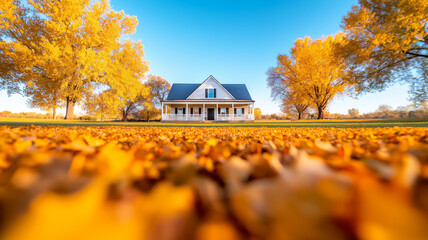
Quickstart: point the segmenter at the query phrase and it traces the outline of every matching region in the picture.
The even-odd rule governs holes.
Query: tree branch
[[[406,51],[403,53],[417,57],[421,57],[428,58],[428,55],[416,53],[411,52],[407,51]]]

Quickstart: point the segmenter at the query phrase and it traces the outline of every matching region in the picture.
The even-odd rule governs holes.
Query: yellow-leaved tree
[[[161,77],[153,75],[149,75],[146,82],[144,84],[149,90],[149,94],[145,96],[141,96],[138,100],[140,109],[138,113],[139,118],[145,119],[147,121],[161,116],[161,103],[167,96],[170,90],[171,86],[169,82]]]
[[[150,94],[152,97],[154,106],[159,107],[161,106],[161,102],[166,99],[171,87],[170,83],[166,80],[159,76],[151,75],[149,75],[148,78],[147,82],[145,84],[150,90]]]
[[[52,111],[52,119],[56,119],[56,113],[57,109],[64,106],[64,102],[61,97],[62,97],[60,93],[60,88],[52,88],[54,89],[47,88],[43,85],[34,85],[25,89],[26,95],[32,97],[27,99],[27,105],[30,107],[39,108],[45,111]]]
[[[147,75],[147,81],[143,84],[142,89],[138,95],[133,99],[126,99],[125,104],[119,107],[122,117],[122,121],[126,121],[129,114],[134,112],[140,118],[142,118],[148,121],[152,118],[160,115],[161,101],[165,100],[166,97],[171,87],[170,83],[166,80],[159,76],[151,75]]]
[[[260,120],[262,117],[262,112],[260,108],[255,108],[254,111],[254,117],[256,120]]]
[[[358,84],[358,90],[362,92],[380,90],[400,80],[410,84],[410,94],[413,102],[420,103],[428,100],[428,0],[359,0],[359,5],[353,6],[351,11],[343,18],[342,27],[346,34],[347,43],[339,48],[339,54],[346,58],[353,76],[354,82]]]
[[[311,103],[309,96],[304,92],[296,88],[291,88],[286,85],[287,81],[286,77],[281,74],[278,68],[270,68],[267,73],[268,76],[267,81],[268,85],[271,89],[271,97],[275,100],[281,103],[281,111],[287,114],[297,114],[299,120],[304,118],[304,114],[309,107]]]
[[[118,112],[117,108],[111,107],[119,104],[119,99],[114,95],[116,95],[113,90],[112,89],[101,91],[97,93],[86,94],[84,101],[83,108],[88,115],[98,118],[98,116],[102,122],[105,119],[114,118],[118,116]]]
[[[135,106],[135,102],[142,97],[149,95],[150,88],[146,85],[142,83],[144,73],[148,70],[147,63],[141,60],[144,54],[141,42],[136,42],[128,40],[123,45],[120,50],[116,51],[115,52],[111,67],[108,67],[109,71],[108,76],[112,76],[117,81],[112,81],[112,85],[109,85],[115,94],[116,95],[111,96],[118,100],[113,102],[109,106],[111,109],[120,110],[122,115],[122,121],[126,121],[128,115]]]
[[[1,0],[0,5],[0,89],[6,89],[8,94],[17,93],[23,94],[23,89],[33,86],[32,80],[37,78],[44,77],[37,71],[45,65],[42,59],[43,52],[40,50],[39,43],[44,30],[41,17],[31,13],[35,11],[30,10],[28,4],[26,5],[17,0]]]
[[[66,103],[66,119],[72,119],[74,115],[74,106],[88,94],[92,93],[95,87],[100,85],[107,90],[111,89],[112,97],[128,98],[134,87],[140,83],[140,79],[148,69],[147,64],[142,58],[144,54],[141,43],[130,40],[127,36],[134,33],[138,22],[136,18],[126,15],[123,11],[119,12],[112,10],[108,0],[42,0],[22,1],[17,0],[7,2],[12,5],[13,13],[1,12],[1,32],[0,59],[4,61],[6,67],[2,68],[0,72],[3,86],[11,92],[25,93],[29,97],[33,106],[42,107],[49,106],[56,108],[58,98]],[[39,96],[45,96],[55,94],[47,99],[53,99],[47,103],[39,101]]]
[[[306,104],[310,102],[318,112],[318,119],[323,119],[325,110],[327,106],[336,95],[342,93],[347,89],[352,86],[347,79],[347,65],[343,59],[335,55],[335,46],[342,43],[343,39],[343,34],[339,33],[334,36],[329,36],[314,40],[309,37],[302,39],[297,39],[291,49],[290,55],[278,55],[277,67],[275,69],[275,73],[280,75],[281,86],[285,92],[289,94],[292,102],[300,98],[304,99],[300,104]]]

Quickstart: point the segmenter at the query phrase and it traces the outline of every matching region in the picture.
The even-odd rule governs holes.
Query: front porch
[[[250,101],[224,102],[218,102],[214,103],[210,102],[188,102],[164,101],[162,104],[162,121],[236,121],[254,121],[254,102]]]

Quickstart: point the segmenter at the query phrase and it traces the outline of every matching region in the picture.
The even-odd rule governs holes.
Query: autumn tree
[[[380,115],[380,118],[391,118],[393,114],[392,115],[392,110],[393,110],[391,106],[387,105],[380,105],[377,110],[377,111]]]
[[[139,109],[138,114],[139,118],[146,120],[144,121],[149,121],[153,119],[159,118],[161,114],[161,110],[159,108],[153,107],[149,102],[148,104],[144,104],[140,110]]]
[[[33,108],[39,108],[45,111],[51,111],[52,113],[52,119],[56,118],[57,109],[62,107],[64,106],[64,102],[61,97],[60,93],[57,89],[48,91],[46,93],[46,89],[40,89],[28,88],[26,91],[27,95],[32,95],[32,97],[27,99],[27,105]],[[29,92],[32,91],[31,93]]]
[[[148,121],[154,116],[157,116],[157,113],[160,112],[161,101],[165,99],[171,87],[170,83],[161,77],[152,75],[147,75],[147,81],[143,85],[142,89],[134,99],[127,99],[123,105],[119,108],[121,112],[122,116],[122,121],[126,121],[129,114],[133,113],[137,113],[138,116]]]
[[[139,117],[148,121],[151,119],[158,117],[160,113],[161,101],[165,100],[166,97],[171,87],[170,83],[164,79],[159,76],[147,75],[147,80],[144,84],[144,89],[134,101],[127,101],[126,105],[120,109],[123,117],[122,120],[125,121],[127,116],[134,111],[138,111],[137,114]]]
[[[156,100],[153,94],[149,93],[148,95],[142,96],[139,99],[139,110],[137,114],[139,118],[143,119],[147,121],[157,117],[161,113],[160,109],[155,107],[156,101]]]
[[[308,105],[305,105],[298,103],[290,105],[290,102],[286,101],[280,105],[281,112],[285,113],[284,114],[297,116],[298,120],[304,119],[305,118],[307,114],[307,110],[309,109]]]
[[[339,54],[345,57],[353,76],[353,81],[358,84],[358,90],[361,92],[381,90],[390,85],[400,80],[410,84],[411,99],[416,102],[422,102],[428,100],[428,76],[427,72],[428,66],[428,0],[359,0],[359,5],[353,6],[351,11],[343,18],[342,27],[346,34],[347,43],[339,48]]]
[[[281,111],[285,113],[292,114],[297,114],[299,120],[303,118],[305,112],[308,108],[310,104],[309,98],[306,93],[302,92],[297,89],[289,87],[286,83],[286,77],[281,74],[278,69],[274,68],[270,68],[267,73],[268,77],[267,79],[268,85],[271,89],[271,97],[275,100],[281,102]]]
[[[117,61],[115,67],[109,68],[113,71],[108,75],[116,77],[114,78],[120,81],[112,82],[117,85],[110,85],[111,89],[114,89],[116,94],[115,97],[120,100],[110,107],[121,110],[122,121],[126,121],[129,113],[136,110],[139,101],[149,95],[151,87],[146,84],[143,84],[142,81],[144,74],[148,69],[146,62],[142,61],[142,56],[144,55],[143,48],[140,42],[126,41],[121,50],[115,58]]]
[[[336,95],[342,93],[351,86],[348,82],[347,77],[346,64],[343,59],[335,55],[335,45],[342,43],[342,34],[339,33],[334,36],[330,36],[319,39],[313,40],[309,37],[296,40],[291,50],[290,55],[279,55],[277,66],[274,71],[281,76],[281,80],[283,87],[287,92],[305,95],[318,112],[318,119],[323,119],[325,110],[327,106]]]
[[[355,108],[352,108],[348,110],[348,115],[349,113],[350,118],[353,118],[354,119],[359,117],[360,116],[359,111],[359,110]]]
[[[118,113],[117,105],[119,101],[115,96],[112,90],[106,90],[101,92],[88,94],[85,96],[85,100],[83,105],[83,109],[87,112],[86,113],[92,116],[100,117],[101,122],[106,118],[117,117]]]
[[[28,4],[26,5],[17,0],[3,0],[0,5],[0,89],[6,89],[9,95],[15,93],[23,93],[22,91],[26,86],[32,87],[31,79],[40,78],[41,74],[35,70],[37,70],[36,66],[44,65],[42,60],[43,52],[40,50],[39,45],[44,30],[43,21],[38,15],[34,15],[29,8]]]
[[[124,105],[124,106],[119,107],[119,110],[121,114],[122,120],[124,122],[128,120],[128,116],[136,111],[138,111],[137,109],[138,105],[138,101],[135,101],[127,100]]]
[[[128,34],[134,34],[137,24],[137,19],[111,9],[108,0],[70,0],[66,1],[46,0],[37,0],[22,2],[17,0],[11,2],[14,13],[10,14],[2,8],[0,21],[1,31],[0,59],[4,60],[5,66],[0,73],[2,83],[11,92],[24,92],[31,98],[41,94],[37,91],[49,89],[59,95],[66,103],[66,119],[73,118],[75,104],[94,91],[93,86],[99,84],[108,89],[114,89],[115,97],[124,99],[147,70],[147,64],[143,60],[143,52],[141,42],[137,42],[127,39]],[[29,91],[24,91],[33,86],[37,86]]]
[[[136,96],[132,98],[125,99],[119,107],[120,112],[122,117],[122,121],[127,121],[128,117],[131,113],[137,113],[138,115],[138,111],[143,107],[144,109],[144,104],[148,101],[152,101],[152,98],[150,94],[150,89],[146,84],[142,84]]]
[[[146,83],[145,82],[146,86],[150,89],[151,100],[152,99],[154,106],[159,107],[160,107],[161,103],[161,101],[165,100],[169,92],[171,87],[170,83],[166,80],[159,76],[152,75],[148,75],[148,79]]]
[[[262,112],[260,108],[254,108],[254,117],[256,120],[260,120],[262,117]]]
[[[149,88],[145,85],[140,82],[138,84],[134,85],[132,89],[125,94],[124,92],[119,98],[118,94],[117,89],[112,88],[104,89],[105,90],[98,89],[94,89],[95,91],[91,93],[86,95],[83,106],[87,113],[87,114],[92,115],[101,116],[102,119],[105,116],[110,117],[114,117],[120,114],[122,121],[126,121],[130,113],[137,112],[141,100],[149,95]]]

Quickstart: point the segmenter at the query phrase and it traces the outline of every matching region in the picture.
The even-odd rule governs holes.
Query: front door
[[[214,120],[214,108],[210,108],[206,109],[208,110],[208,116],[207,120]]]

